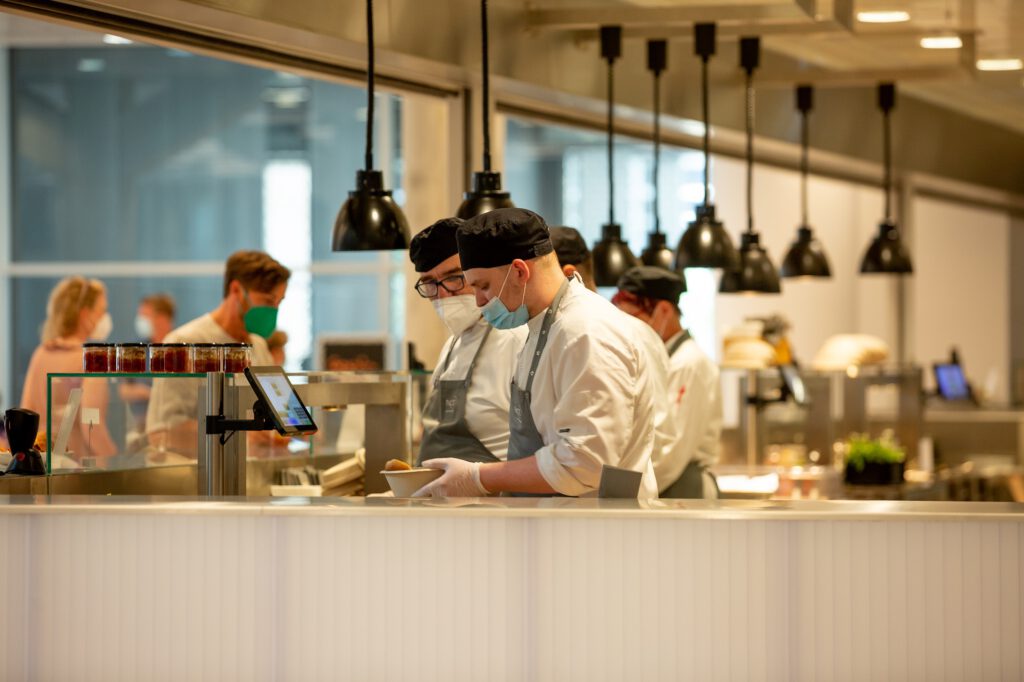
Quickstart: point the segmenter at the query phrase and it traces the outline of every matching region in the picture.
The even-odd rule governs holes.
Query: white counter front
[[[716,680],[1023,679],[1024,669],[1024,505],[985,503],[809,502],[775,503],[658,501],[647,504],[593,500],[487,500],[472,503],[384,500],[221,500],[0,497],[0,567],[6,587],[0,617],[0,680],[587,680]]]

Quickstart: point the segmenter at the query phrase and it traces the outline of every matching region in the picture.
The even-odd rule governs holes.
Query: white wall
[[[990,398],[997,402],[1008,402],[1009,395],[1010,359],[1010,217],[1003,212],[926,198],[916,198],[913,205],[915,274],[910,282],[913,304],[910,324],[913,331],[913,354],[915,361],[925,366],[948,357],[951,346],[958,347],[969,379],[979,388],[995,389]],[[933,386],[933,377],[926,372],[926,386]]]

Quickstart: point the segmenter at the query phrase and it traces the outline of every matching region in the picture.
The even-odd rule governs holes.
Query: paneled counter
[[[644,503],[587,499],[507,499],[463,500],[56,497],[0,497],[0,567],[7,587],[0,615],[0,679],[67,679],[648,680],[1021,679],[1024,675],[1024,505],[998,503],[659,501]]]

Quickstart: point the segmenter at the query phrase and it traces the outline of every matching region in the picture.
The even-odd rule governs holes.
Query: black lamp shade
[[[457,211],[456,216],[465,220],[499,208],[515,208],[514,204],[510,198],[510,193],[501,190],[501,173],[490,171],[482,171],[473,173],[473,190],[464,194],[464,200]]]
[[[703,205],[696,208],[696,220],[688,224],[676,251],[675,269],[681,271],[686,268],[718,268],[730,270],[739,266],[739,256],[723,224],[715,218],[714,205]]]
[[[824,250],[820,242],[814,238],[812,230],[808,227],[800,226],[797,238],[791,245],[784,259],[780,269],[780,276],[786,278],[831,278],[830,265]]]
[[[895,224],[888,222],[882,222],[879,227],[879,233],[871,242],[862,260],[860,271],[863,274],[913,274],[913,268],[911,260]]]
[[[407,249],[410,239],[408,223],[401,209],[394,200],[390,191],[384,190],[382,172],[374,170],[359,170],[357,174],[357,189],[349,193],[349,197],[340,209],[333,228],[332,247],[333,251],[351,251]]]
[[[627,245],[621,238],[621,227],[617,224],[604,224],[602,228],[602,239],[597,242],[592,250],[594,277],[596,286],[616,286],[621,276],[631,268],[640,264]]]
[[[659,267],[668,270],[674,270],[675,253],[667,246],[665,233],[653,232],[648,235],[649,239],[648,244],[641,254],[640,260],[643,265]],[[683,278],[684,286],[683,292],[685,290],[685,278]]]
[[[739,255],[739,266],[732,270],[727,270],[723,273],[720,285],[720,293],[748,293],[775,294],[782,293],[779,276],[766,251],[759,243],[759,235],[755,232],[743,232]]]

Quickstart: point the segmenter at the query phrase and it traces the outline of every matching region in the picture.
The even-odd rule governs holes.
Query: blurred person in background
[[[168,293],[154,293],[145,297],[140,301],[135,320],[135,331],[140,340],[149,343],[162,343],[174,327],[177,306],[174,298]]]
[[[284,331],[279,329],[274,331],[267,339],[267,344],[269,352],[273,360],[273,364],[283,367],[286,360],[285,347],[289,339],[288,334]]]
[[[291,271],[263,251],[246,250],[233,253],[225,263],[222,300],[214,310],[184,324],[166,336],[164,343],[248,343],[252,345],[252,365],[257,366],[273,365],[273,361],[266,340],[276,329],[278,310],[285,296]],[[154,380],[146,418],[146,428],[149,444],[162,454],[153,461],[164,461],[168,451],[194,459],[198,435],[198,380],[162,379]],[[251,435],[247,438],[251,446],[259,441],[258,437]]]
[[[106,341],[112,330],[112,321],[109,314],[106,288],[101,281],[72,275],[60,281],[50,293],[40,344],[33,353],[27,371],[20,406],[40,414],[41,430],[51,421],[57,429],[63,416],[63,404],[67,399],[67,393],[62,391],[53,395],[55,413],[48,422],[47,407],[47,375],[53,373],[83,373],[83,344],[88,341]],[[69,453],[79,460],[85,457],[106,457],[116,454],[117,449],[105,425],[109,399],[109,386],[106,379],[63,379],[66,386],[82,389],[81,410],[98,411],[98,422],[88,426],[77,417],[68,445]]]

